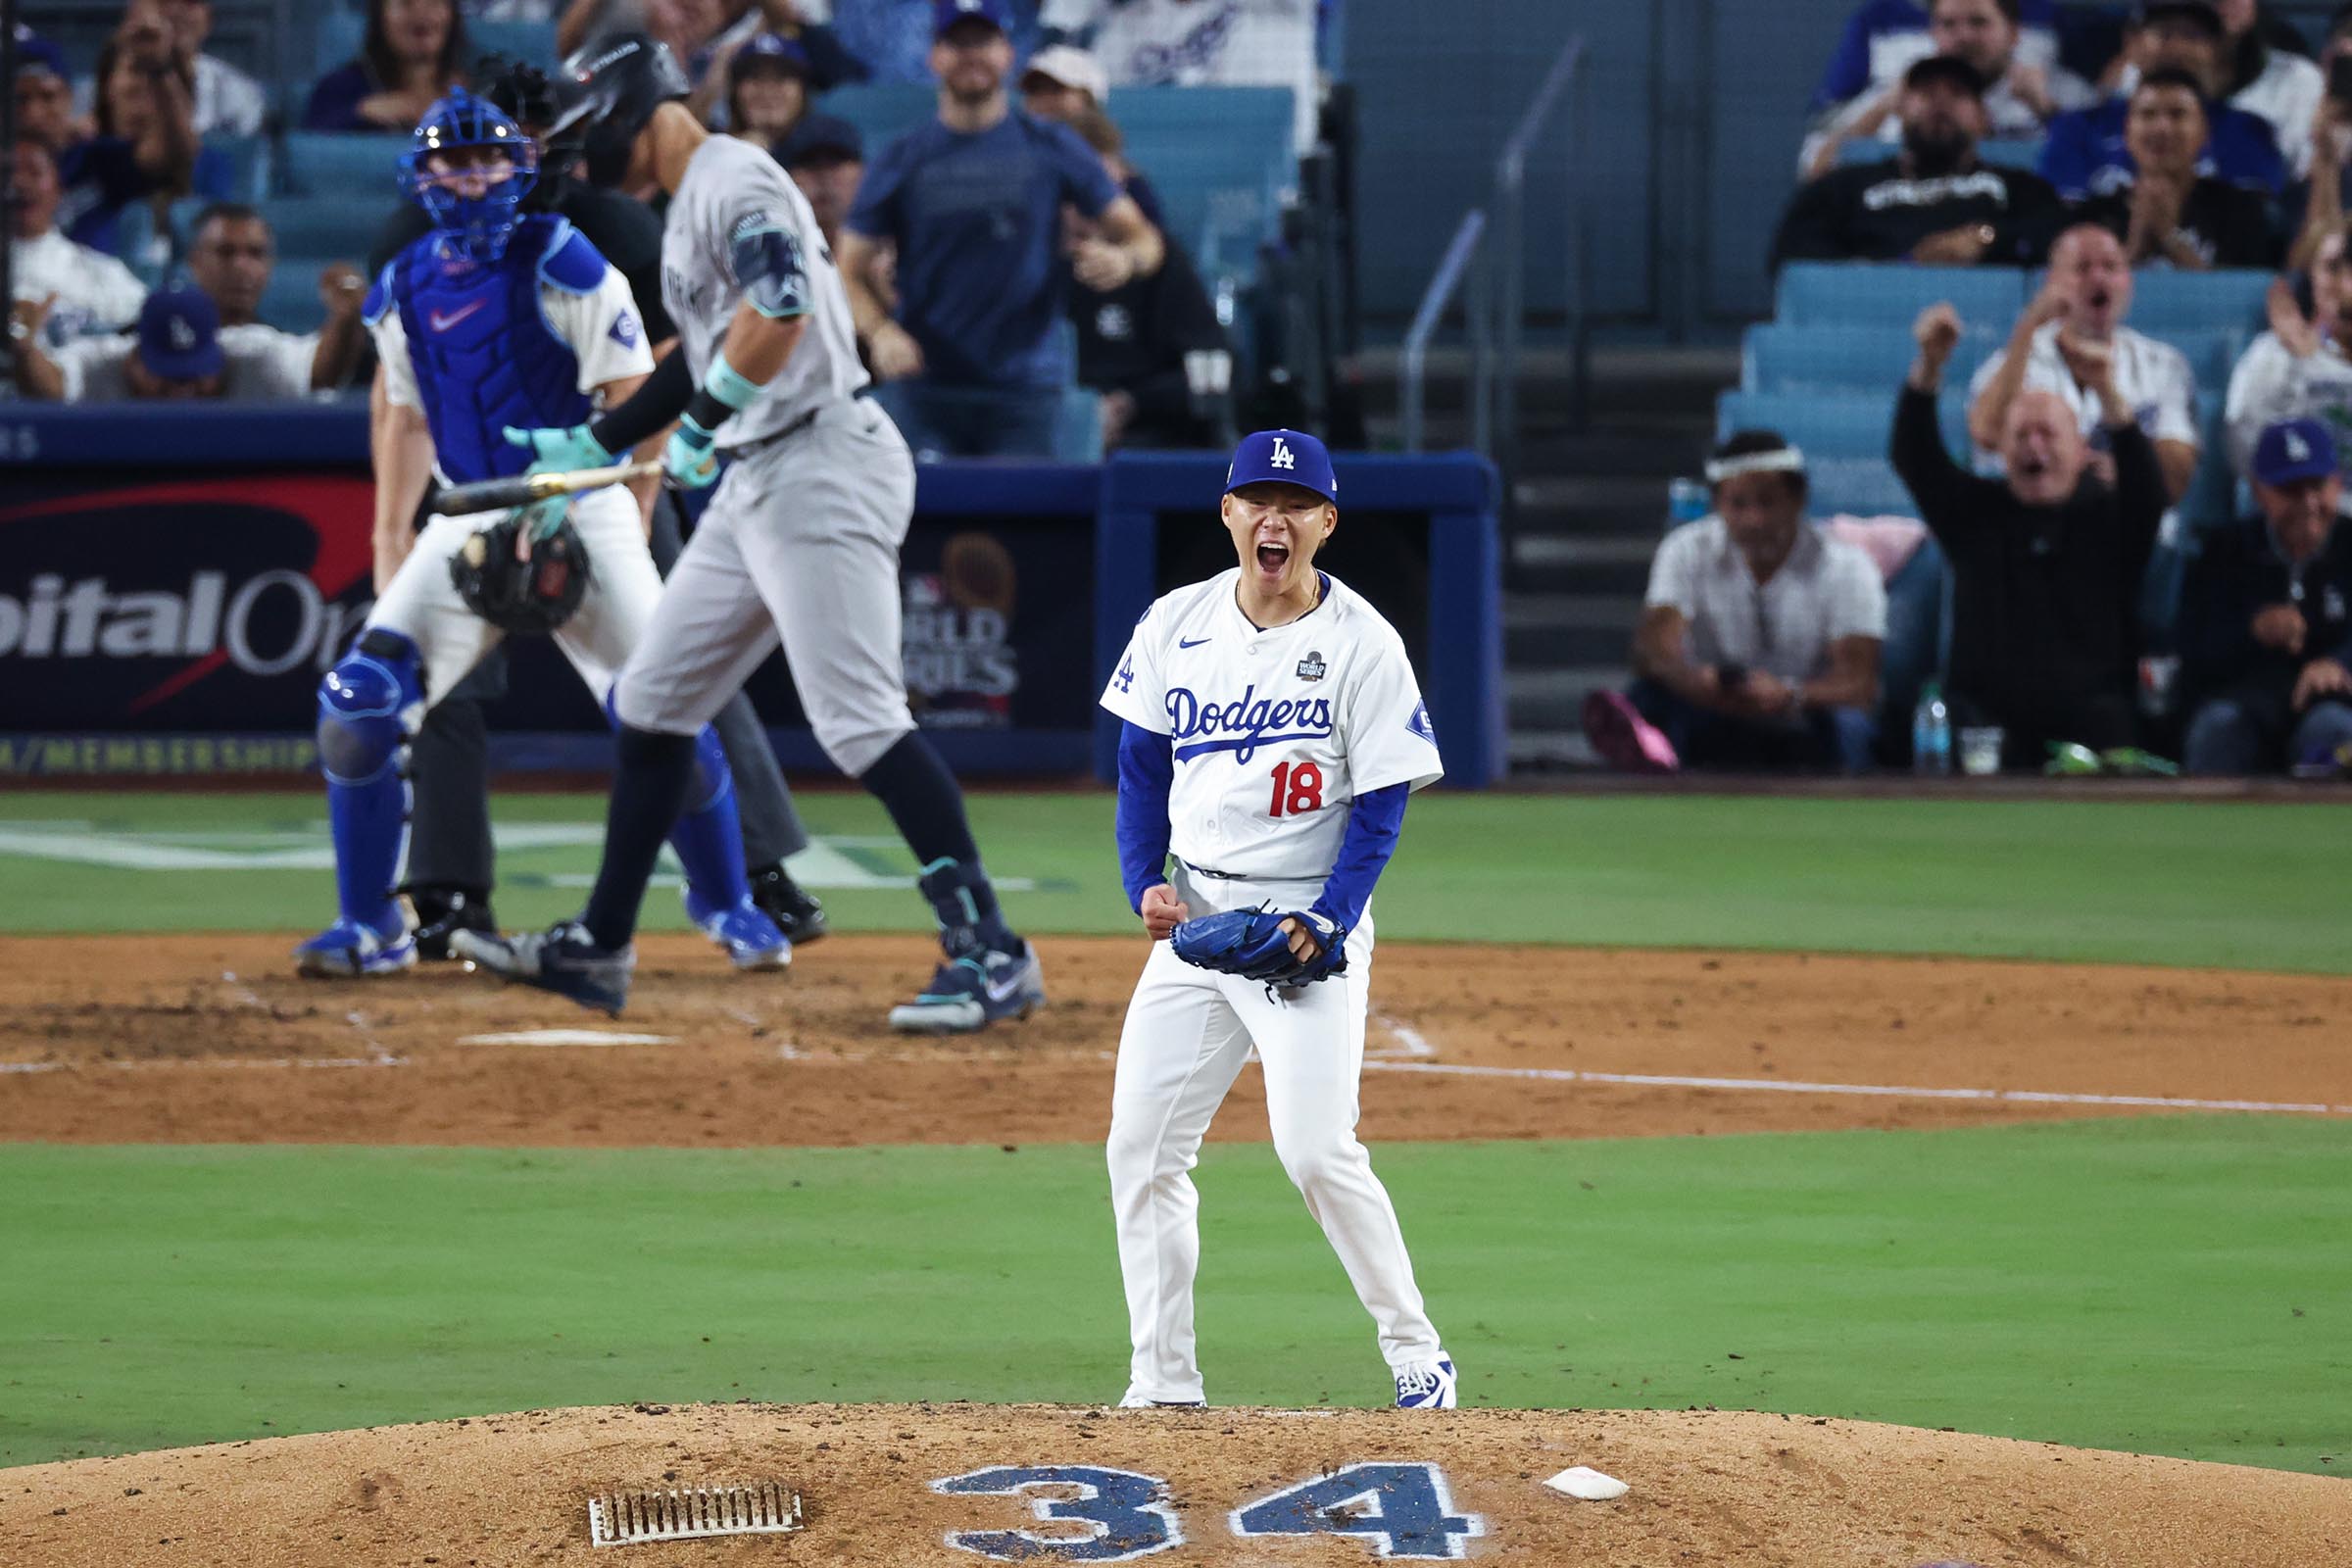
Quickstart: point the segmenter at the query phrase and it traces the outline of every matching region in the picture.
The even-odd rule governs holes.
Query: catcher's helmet
[[[578,52],[564,63],[565,89],[571,99],[550,131],[550,139],[582,133],[589,180],[600,187],[615,184],[626,174],[632,145],[662,103],[688,97],[690,81],[667,45],[643,32],[623,32]]]
[[[457,250],[478,262],[494,262],[504,253],[524,199],[537,177],[537,148],[508,115],[461,86],[434,104],[415,128],[412,147],[398,162],[402,186]]]

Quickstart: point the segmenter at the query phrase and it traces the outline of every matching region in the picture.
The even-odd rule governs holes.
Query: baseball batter
[[[408,794],[399,763],[407,733],[431,703],[449,694],[503,634],[466,600],[453,576],[452,559],[505,514],[438,516],[418,534],[409,526],[429,476],[449,485],[515,474],[524,457],[501,438],[506,424],[579,416],[636,390],[653,368],[626,282],[567,221],[518,210],[537,169],[533,145],[505,114],[461,89],[429,110],[403,164],[404,178],[435,227],[388,263],[363,307],[381,358],[370,421],[377,486],[375,534],[379,595],[360,638],[320,684],[318,740],[337,863],[339,919],[296,951],[300,972],[319,978],[385,974],[415,965],[416,949],[393,891],[404,850]],[[648,550],[639,500],[610,486],[576,497],[568,510],[590,566],[587,592],[553,637],[601,703],[649,621],[662,588]],[[729,772],[713,733],[688,739],[688,770],[700,774],[690,800],[683,790],[664,822],[687,872],[689,914],[746,969],[784,963],[790,946],[750,897]],[[564,504],[544,502],[533,532],[562,526]]]
[[[498,973],[618,1012],[633,969],[633,930],[662,833],[691,776],[692,737],[780,642],[820,746],[884,804],[923,869],[921,887],[940,922],[945,958],[925,990],[890,1014],[898,1029],[962,1033],[1025,1013],[1044,1000],[1037,956],[1006,924],[970,835],[959,788],[911,718],[904,683],[897,554],[912,517],[913,459],[890,418],[868,399],[844,286],[804,196],[763,149],[706,130],[686,109],[687,79],[666,46],[643,34],[620,34],[568,65],[576,101],[550,135],[583,125],[591,180],[669,193],[662,248],[663,297],[681,343],[633,399],[590,425],[509,432],[556,468],[592,467],[678,419],[663,456],[669,479],[688,488],[712,484],[720,454],[732,460],[616,687],[620,757],[600,873],[583,915],[541,933],[501,940],[470,935],[452,949]]]
[[[1399,636],[1369,604],[1313,564],[1338,522],[1336,477],[1315,437],[1279,429],[1247,436],[1235,455],[1221,511],[1240,567],[1159,599],[1143,617],[1101,702],[1123,722],[1116,830],[1126,890],[1154,944],[1126,1015],[1117,1060],[1107,1157],[1132,1336],[1130,1405],[1201,1403],[1192,1298],[1200,1249],[1191,1169],[1212,1117],[1253,1048],[1261,1059],[1275,1150],[1375,1321],[1400,1407],[1452,1407],[1456,1372],[1425,1311],[1393,1206],[1355,1134],[1373,948],[1370,895],[1396,845],[1408,794],[1442,776],[1435,737]],[[1188,965],[1167,941],[1183,920],[1260,906],[1290,914],[1279,925],[1293,956],[1331,978],[1285,986]]]

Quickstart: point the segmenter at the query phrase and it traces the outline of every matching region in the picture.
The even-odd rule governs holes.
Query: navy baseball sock
[[[1009,948],[1014,940],[1005,924],[972,838],[959,786],[926,739],[918,732],[908,732],[860,776],[860,782],[882,803],[925,872],[920,886],[945,930],[976,928],[991,947]]]
[[[617,735],[618,765],[611,796],[603,858],[582,920],[595,942],[615,952],[631,942],[645,891],[663,844],[683,808],[694,771],[696,737],[641,730],[622,724]]]

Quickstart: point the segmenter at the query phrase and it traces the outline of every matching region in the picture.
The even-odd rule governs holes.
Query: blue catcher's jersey
[[[436,233],[420,237],[389,263],[368,296],[364,312],[371,323],[396,309],[440,470],[454,483],[518,475],[534,461],[531,451],[506,442],[504,427],[569,426],[590,418],[592,399],[579,389],[579,352],[558,332],[543,307],[542,288],[588,295],[600,288],[609,268],[592,244],[562,218],[537,214],[521,220],[502,259],[480,264],[446,251]]]

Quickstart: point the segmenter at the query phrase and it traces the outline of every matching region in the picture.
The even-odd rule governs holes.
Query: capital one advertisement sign
[[[354,634],[369,603],[371,484],[347,472],[203,478],[119,485],[98,474],[46,475],[0,502],[0,731],[128,731],[255,732],[310,729],[317,682]]]
[[[316,686],[356,636],[370,607],[372,481],[350,470],[144,479],[85,469],[14,471],[0,509],[0,775],[299,771],[315,765]],[[1074,548],[1068,523],[1010,516],[915,523],[902,573],[903,648],[911,703],[925,727],[950,730],[1083,729],[1091,710],[1091,552]],[[516,647],[506,698],[490,705],[493,730],[603,732],[603,715],[550,643],[529,638]],[[749,685],[764,719],[778,726],[806,722],[780,661],[772,660]]]

